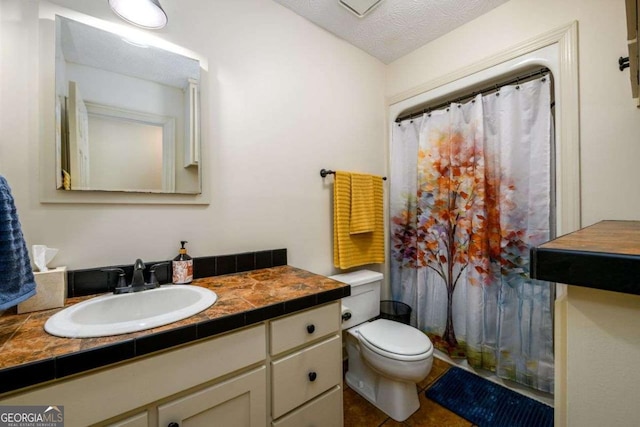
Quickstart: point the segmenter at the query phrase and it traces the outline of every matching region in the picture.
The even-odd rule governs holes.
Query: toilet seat
[[[432,356],[433,350],[432,343],[426,335],[417,329],[405,324],[384,319],[379,319],[361,326],[358,330],[358,333],[361,343],[372,351],[382,356],[399,361],[416,361],[425,359]]]

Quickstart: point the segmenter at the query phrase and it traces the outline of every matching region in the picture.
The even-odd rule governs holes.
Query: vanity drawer
[[[145,411],[141,413],[130,417],[126,419],[108,425],[107,427],[149,427],[149,420],[148,413],[149,412]]]
[[[336,386],[331,390],[280,419],[272,423],[272,427],[343,427],[343,420],[342,387]]]
[[[341,384],[342,366],[341,360],[342,346],[340,335],[335,335],[329,339],[294,353],[271,363],[272,367],[272,418],[277,418],[337,385]]]
[[[285,351],[305,344],[316,339],[340,330],[340,301],[330,304],[285,317],[270,323],[271,331],[271,354],[275,355]]]

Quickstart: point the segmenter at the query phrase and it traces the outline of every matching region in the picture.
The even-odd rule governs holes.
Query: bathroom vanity
[[[531,276],[536,279],[617,292],[640,295],[640,287],[638,283],[638,273],[640,269],[640,221],[621,221],[607,220],[581,229],[545,243],[531,249]]]
[[[188,319],[148,331],[102,338],[67,339],[50,336],[39,328],[56,309],[32,315],[13,315],[0,317],[0,329],[15,320],[23,321],[9,340],[2,345],[0,382],[10,381],[14,371],[26,376],[40,375],[49,363],[53,363],[55,379],[0,395],[0,405],[63,405],[66,426],[106,425],[117,426],[221,425],[286,427],[313,424],[342,426],[342,355],[340,299],[350,293],[350,286],[305,271],[286,266],[196,280],[194,285],[207,287],[218,294],[219,300],[214,306]],[[31,355],[32,360],[19,350],[19,345],[29,346],[29,341],[54,354]],[[94,365],[110,359],[103,367]]]

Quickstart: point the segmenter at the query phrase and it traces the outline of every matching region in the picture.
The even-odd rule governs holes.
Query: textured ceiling
[[[502,4],[508,0],[384,0],[364,17],[360,18],[340,4],[339,0],[274,0],[314,23],[388,64],[404,55]]]
[[[142,46],[132,44],[116,34],[105,31],[62,17],[58,17],[60,21],[60,32],[62,52],[66,61],[156,82],[183,89],[188,79],[199,80],[200,69],[198,60],[190,58],[152,46]]]

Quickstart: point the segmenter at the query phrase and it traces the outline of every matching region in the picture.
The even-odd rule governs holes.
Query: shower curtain
[[[552,284],[529,279],[529,248],[551,239],[552,217],[552,184],[551,153],[553,141],[552,115],[550,109],[550,83],[547,78],[539,78],[523,84],[502,87],[498,92],[484,96],[479,95],[465,104],[455,104],[394,126],[391,157],[390,210],[391,284],[393,297],[413,307],[412,324],[427,333],[436,347],[456,358],[465,358],[472,367],[494,371],[498,376],[547,392],[553,392],[553,375]]]

